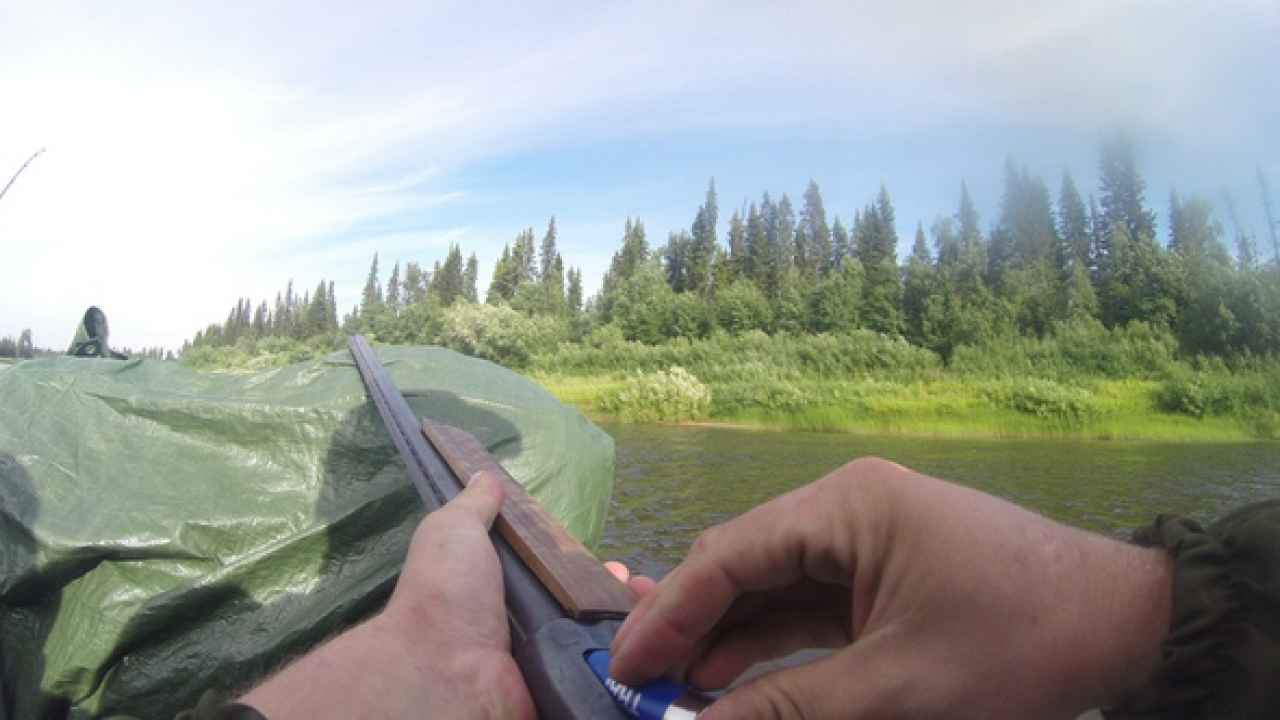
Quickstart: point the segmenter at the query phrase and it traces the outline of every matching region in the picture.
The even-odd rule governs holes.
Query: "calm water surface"
[[[1060,521],[1108,533],[1120,533],[1148,522],[1158,512],[1171,512],[1208,520],[1234,507],[1261,498],[1280,497],[1280,444],[1214,444],[1192,445],[1042,440],[957,440],[762,431],[740,429],[603,424],[617,442],[617,474],[609,518],[598,555],[620,559],[646,574],[661,574],[678,562],[701,530],[825,474],[857,456],[875,455],[1009,499]]]

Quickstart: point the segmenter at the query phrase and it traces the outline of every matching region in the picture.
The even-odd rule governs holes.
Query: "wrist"
[[[1092,707],[1110,707],[1122,704],[1150,681],[1161,663],[1161,646],[1169,631],[1172,609],[1173,562],[1165,551],[1142,548],[1107,540],[1107,571],[1098,576],[1103,579],[1103,585],[1092,589],[1096,616],[1092,623],[1085,618],[1080,627],[1093,627],[1094,631],[1083,633],[1093,645],[1093,656],[1096,661],[1094,673],[1085,676],[1095,678],[1090,697]]]

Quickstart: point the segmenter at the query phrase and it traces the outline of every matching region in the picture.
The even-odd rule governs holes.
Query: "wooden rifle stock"
[[[429,421],[421,424],[362,335],[349,338],[349,347],[364,384],[405,463],[407,472],[429,512],[440,508],[480,472],[498,473],[508,490],[492,537],[502,570],[507,611],[512,633],[512,651],[541,717],[550,720],[620,719],[627,718],[587,663],[584,655],[593,650],[607,648],[633,602],[628,589],[516,482],[472,435],[455,427]]]

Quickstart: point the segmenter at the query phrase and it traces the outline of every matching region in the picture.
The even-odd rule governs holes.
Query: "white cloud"
[[[175,346],[200,324],[220,318],[237,294],[272,295],[286,279],[332,278],[352,293],[362,284],[368,256],[402,241],[416,248],[457,240],[480,252],[483,277],[504,238],[430,222],[432,210],[467,198],[454,174],[469,163],[569,136],[615,136],[692,127],[804,127],[816,122],[865,136],[956,123],[1002,122],[1081,128],[1129,120],[1174,137],[1246,144],[1264,136],[1276,102],[1259,98],[1260,77],[1274,77],[1277,5],[1268,3],[1087,2],[872,3],[786,4],[696,3],[567,3],[484,6],[470,3],[365,5],[304,3],[228,9],[212,5],[193,9],[162,3],[128,12],[35,2],[0,12],[0,174],[5,178],[35,147],[49,148],[0,204],[0,335],[31,324],[40,344],[59,345],[87,303],[104,303],[122,344]],[[420,228],[364,231],[380,220],[410,214]],[[582,246],[591,287],[608,254]],[[526,221],[511,218],[510,236]]]

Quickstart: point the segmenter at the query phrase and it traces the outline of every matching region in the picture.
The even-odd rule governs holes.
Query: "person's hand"
[[[481,472],[471,479],[465,489],[442,509],[428,515],[415,532],[398,583],[379,620],[420,650],[420,690],[433,717],[500,718],[535,718],[534,706],[511,652],[500,565],[489,532],[503,500],[503,482],[495,475]]]
[[[495,475],[480,473],[444,508],[428,515],[415,531],[401,575],[386,608],[374,618],[315,650],[241,699],[274,720],[307,719],[319,717],[404,718],[413,717],[520,720],[536,718],[534,707],[520,672],[511,655],[501,570],[489,531],[503,501],[503,482]],[[642,576],[632,577],[624,565],[612,561],[604,565],[637,595],[653,590],[654,581]]]
[[[415,531],[400,578],[386,607],[379,615],[315,650],[241,699],[273,720],[324,717],[399,718],[531,719],[537,717],[527,689],[511,654],[501,571],[489,532],[503,499],[503,487],[500,478],[483,472],[442,509],[428,515]]]
[[[776,671],[730,690],[701,716],[706,720],[733,718],[1073,718],[1085,709],[1117,703],[1143,683],[1155,667],[1170,615],[1171,566],[1163,552],[1133,547],[1053,522],[983,493],[930,478],[878,459],[853,461],[819,481],[778,498],[700,536],[686,560],[642,599],[614,640],[612,674],[623,683],[640,683],[661,675],[683,675],[704,690],[725,687],[751,665],[805,648],[838,648],[834,654],[805,665]]]

